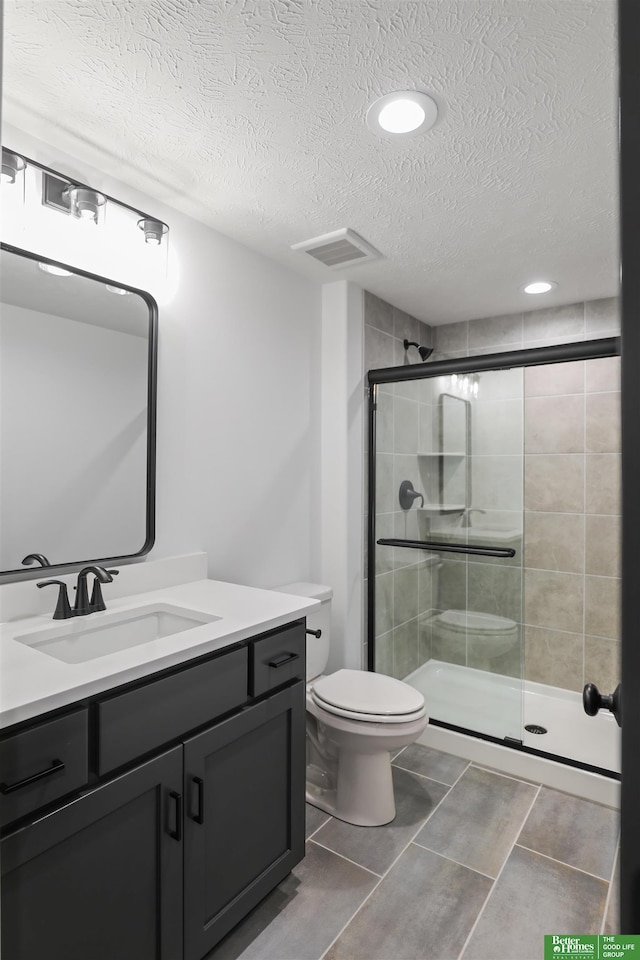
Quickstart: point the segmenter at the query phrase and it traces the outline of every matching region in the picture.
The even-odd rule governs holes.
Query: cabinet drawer
[[[0,824],[5,825],[85,785],[88,779],[88,711],[83,708],[4,738],[0,744]]]
[[[115,695],[96,704],[97,737],[97,772],[100,776],[152,751],[246,702],[247,696],[248,653],[245,646],[124,693]]]
[[[252,696],[259,696],[294,679],[305,679],[306,674],[305,663],[306,642],[304,620],[255,641],[251,645],[250,676],[250,692]]]

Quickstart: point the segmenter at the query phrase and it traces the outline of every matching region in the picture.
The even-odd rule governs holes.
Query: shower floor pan
[[[522,682],[509,677],[459,665],[431,660],[406,677],[405,681],[420,691],[425,698],[428,717],[472,731],[499,738],[510,737],[521,740],[526,747],[616,773],[620,773],[620,729],[612,715],[601,711],[595,718],[584,714],[581,693],[529,681]],[[531,733],[524,728],[531,725],[547,729],[545,734]]]

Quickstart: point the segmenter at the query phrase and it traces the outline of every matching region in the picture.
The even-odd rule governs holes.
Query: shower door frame
[[[380,384],[396,383],[459,374],[478,373],[610,357],[621,356],[621,337],[606,338],[491,354],[487,354],[447,360],[369,370],[367,374],[368,390],[368,435],[367,610],[367,669],[375,673],[375,593],[376,583],[375,568],[376,530],[376,427],[377,389]],[[431,724],[522,751],[606,776],[612,779],[621,779],[617,773],[524,745],[519,741],[509,737],[501,738],[445,722],[429,719]]]

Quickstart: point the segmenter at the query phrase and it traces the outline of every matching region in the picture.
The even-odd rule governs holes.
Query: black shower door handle
[[[459,553],[471,555],[508,559],[515,557],[516,551],[512,548],[503,548],[486,545],[455,544],[436,541],[423,541],[385,538],[376,541],[378,545],[385,545],[403,547],[414,549],[423,549],[444,552]]]
[[[613,714],[619,727],[622,727],[622,695],[621,684],[618,685],[613,693],[609,695],[601,695],[597,686],[593,683],[587,683],[583,690],[583,706],[585,713],[590,716],[596,716],[600,709],[607,709]]]

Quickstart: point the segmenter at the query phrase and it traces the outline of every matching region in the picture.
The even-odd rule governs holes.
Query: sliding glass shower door
[[[517,741],[522,740],[523,632],[523,371],[521,367],[378,384],[376,390],[374,443],[375,565],[373,616],[374,669],[409,682],[425,694],[431,720],[493,737]]]
[[[619,729],[613,716],[601,710],[595,718],[583,710],[583,686],[596,684],[601,694],[611,694],[619,682],[620,398],[619,340],[607,338],[370,372],[368,614],[369,668],[406,680],[424,693],[431,722],[484,736],[615,777],[619,768]]]

